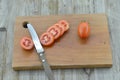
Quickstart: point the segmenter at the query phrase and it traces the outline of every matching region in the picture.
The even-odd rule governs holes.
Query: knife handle
[[[47,76],[49,80],[55,80],[51,69],[50,66],[47,61],[45,57],[44,51],[43,53],[42,51],[39,55],[43,65],[43,67]]]

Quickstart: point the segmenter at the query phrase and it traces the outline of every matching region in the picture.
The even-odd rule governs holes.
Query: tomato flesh
[[[26,50],[31,50],[32,49],[34,45],[32,39],[28,37],[23,37],[20,42],[21,47]]]
[[[48,28],[47,32],[51,34],[53,34],[51,35],[55,38],[53,39],[58,39],[60,37],[61,33],[60,34],[60,29],[55,26],[50,26],[52,27]]]
[[[57,23],[53,26],[55,26],[60,29],[60,35],[62,36],[64,33],[65,32],[64,27],[63,25]]]
[[[86,22],[81,22],[78,27],[78,34],[80,37],[81,38],[85,38],[89,37],[90,33],[90,28],[88,23]]]
[[[53,44],[54,40],[54,38],[50,33],[46,32],[44,33],[40,36],[40,43],[41,41],[42,45],[47,46],[49,46]]]
[[[67,31],[69,28],[69,24],[66,20],[63,20],[59,21],[59,25],[60,24],[64,26],[64,30]]]

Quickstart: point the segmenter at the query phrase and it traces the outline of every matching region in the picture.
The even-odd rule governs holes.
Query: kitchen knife
[[[31,24],[27,23],[27,27],[30,34],[32,38],[34,44],[37,52],[40,57],[43,67],[47,76],[49,80],[55,80],[51,69],[45,57],[44,50],[40,42],[36,32]]]

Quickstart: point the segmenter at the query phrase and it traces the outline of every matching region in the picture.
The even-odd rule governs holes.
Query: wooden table
[[[25,71],[14,71],[12,68],[12,61],[13,41],[13,29],[15,21],[16,16],[24,16],[43,15],[55,15],[74,14],[84,14],[101,13],[105,13],[108,17],[109,28],[110,38],[112,48],[113,64],[112,68],[104,68],[84,69],[68,69],[60,70],[62,69],[57,70],[53,70],[55,76],[55,80],[102,80],[120,80],[120,46],[119,48],[120,40],[120,18],[120,8],[119,10],[120,1],[118,0],[1,0],[0,3],[0,80],[48,80],[43,70]]]

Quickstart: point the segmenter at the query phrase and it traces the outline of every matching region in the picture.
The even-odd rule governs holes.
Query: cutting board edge
[[[96,13],[98,14],[93,13],[91,14],[66,14],[62,15],[64,14],[59,15],[61,14],[55,15],[42,15],[38,16],[40,15],[28,16],[16,16],[16,20],[14,21],[17,21],[19,19],[32,17],[36,18],[37,16],[37,18],[40,17],[53,16],[53,17],[64,16],[75,16],[82,15],[80,16],[87,15],[105,15],[103,16],[107,17],[107,14],[105,13]]]
[[[102,68],[100,67],[108,68],[112,67],[113,64],[111,63],[113,62],[106,64],[96,64],[92,65],[94,64],[88,65],[70,65],[64,66],[60,65],[62,66],[59,65],[55,66],[51,66],[51,67],[53,70],[58,69],[70,69],[77,68],[75,69],[80,68]],[[44,68],[41,66],[30,66],[32,67],[28,66],[29,67],[25,66],[18,66],[12,65],[12,68],[17,71],[18,70],[39,70],[37,69],[42,70]]]

